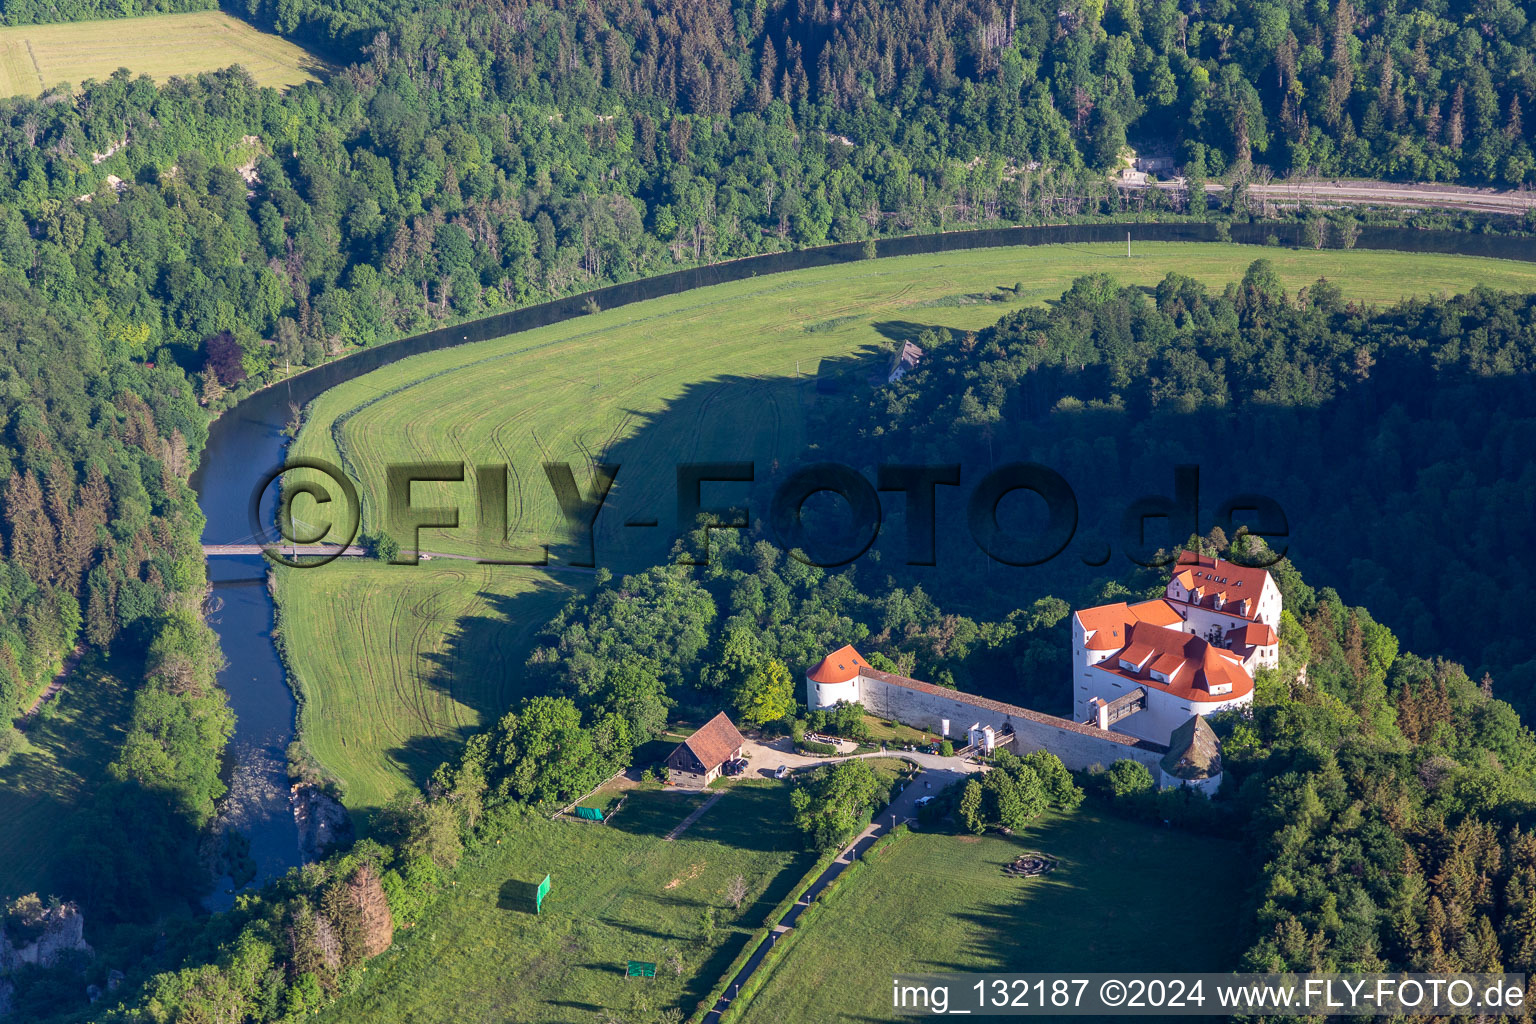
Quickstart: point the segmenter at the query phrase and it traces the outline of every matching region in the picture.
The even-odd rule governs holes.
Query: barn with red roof
[[[720,775],[726,763],[740,757],[744,743],[743,737],[725,713],[721,712],[691,735],[673,751],[667,760],[669,782],[683,786],[704,787]]]

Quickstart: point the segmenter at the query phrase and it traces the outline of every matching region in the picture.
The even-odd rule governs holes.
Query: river
[[[612,286],[381,345],[304,372],[248,396],[214,422],[193,484],[206,520],[204,544],[247,543],[255,532],[249,508],[252,491],[265,473],[281,464],[287,439],[282,432],[292,413],[328,389],[401,358],[469,342],[487,340],[582,315],[589,297],[606,309],[698,287],[762,275],[862,259],[862,243],[847,244],[753,257]],[[258,885],[300,863],[299,832],[289,805],[285,750],[294,737],[296,704],[273,640],[274,606],[266,584],[264,558],[220,558],[209,562],[213,594],[209,622],[218,635],[228,665],[218,678],[238,719],[228,770],[232,794],[225,802],[225,818],[250,836]],[[984,247],[1120,241],[1128,233],[1142,241],[1216,241],[1215,224],[1186,222],[1170,224],[1107,224],[1061,227],[1022,227],[891,238],[877,243],[881,257]],[[1356,248],[1436,252],[1536,261],[1536,243],[1522,237],[1394,228],[1366,228]],[[1288,243],[1300,238],[1301,225],[1233,225],[1233,242],[1262,243],[1272,232]],[[209,903],[227,907],[233,897],[225,891]],[[273,521],[270,496],[258,520]]]

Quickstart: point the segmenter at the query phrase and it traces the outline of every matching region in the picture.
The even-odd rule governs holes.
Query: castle
[[[1252,702],[1254,670],[1278,665],[1278,634],[1282,602],[1277,586],[1267,571],[1185,551],[1176,565],[1162,597],[1133,605],[1122,602],[1076,611],[1072,616],[1075,717],[1162,743],[1193,715],[1203,716]],[[1115,702],[1140,691],[1138,711],[1109,722],[1100,720],[1116,712]]]
[[[1160,786],[1188,786],[1213,794],[1221,782],[1220,744],[1204,717],[1252,702],[1254,670],[1277,665],[1282,600],[1269,572],[1186,551],[1177,562],[1162,597],[1134,604],[1119,602],[1072,613],[1074,719],[1061,718],[877,670],[850,645],[833,652],[806,673],[806,702],[811,709],[830,708],[843,701],[861,703],[869,713],[949,736],[965,736],[967,744],[985,752],[1006,744],[1019,754],[1046,748],[1076,771],[1126,758],[1144,763]]]

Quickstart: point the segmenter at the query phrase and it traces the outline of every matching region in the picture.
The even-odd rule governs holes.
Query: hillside
[[[1530,594],[1536,307],[1530,262],[1371,249],[1377,245],[1523,257],[1536,224],[1536,1],[1444,0],[1425,4],[1025,0],[356,0],[0,0],[0,393],[0,820],[0,925],[26,929],[53,896],[78,906],[97,957],[0,978],[21,1019],[297,1021],[347,999],[375,960],[406,990],[431,963],[432,930],[391,938],[429,920],[470,945],[527,922],[476,869],[534,871],[542,817],[663,745],[677,723],[728,708],[803,740],[790,680],[829,644],[866,641],[891,669],[1056,711],[1063,705],[1065,609],[1147,590],[1121,517],[1138,497],[1169,494],[1175,466],[1200,464],[1203,515],[1244,494],[1284,505],[1289,644],[1313,656],[1267,679],[1253,720],[1220,722],[1236,785],[1211,804],[1102,803],[1112,813],[1246,833],[1256,928],[1241,936],[1247,965],[1530,966],[1532,742],[1516,711],[1536,712],[1536,663],[1523,643]],[[460,535],[426,571],[362,560],[275,584],[281,617],[270,621],[259,567],[247,581],[254,641],[294,669],[304,744],[243,733],[220,681],[236,690],[210,624],[221,612],[198,540],[206,521],[190,482],[219,415],[276,453],[285,439],[353,466],[375,507],[384,463],[447,451],[537,475],[539,462],[626,464],[615,502],[667,525],[682,457],[760,458],[754,508],[797,463],[964,462],[966,485],[1008,462],[1037,461],[1070,480],[1080,509],[1071,543],[1048,568],[999,567],[971,545],[962,503],[946,504],[940,567],[905,565],[905,506],[853,569],[790,557],[771,516],[724,541],[719,565],[676,565],[702,538],[655,529],[608,566],[576,563],[551,500],[510,509],[512,526],[556,535],[550,572],[473,567]],[[613,888],[584,895],[607,919],[582,941],[541,937],[524,948],[539,979],[576,948],[617,957],[629,928],[733,944],[754,929],[742,901],[775,902],[806,850],[724,835],[699,906]],[[288,827],[294,802],[345,797],[362,838],[286,878],[255,871],[250,837],[225,819],[241,749],[269,740],[259,798]],[[690,946],[648,1018],[691,1011],[733,953]],[[680,271],[711,287],[606,311],[593,291]],[[943,253],[1020,224],[1057,243],[1094,224],[1117,243]],[[455,350],[475,321],[517,309],[537,330]],[[1180,524],[1149,546],[1247,544],[1209,520]],[[1118,243],[1123,229],[1164,221],[1201,245]],[[924,353],[905,379],[879,386],[892,353],[910,342]],[[995,507],[1020,537],[1045,531],[1024,501]],[[369,506],[363,539],[376,556],[400,540]],[[830,503],[808,505],[832,546],[848,540]],[[1435,192],[1442,185],[1503,191],[1488,204]],[[800,273],[747,280],[767,254]],[[270,415],[245,421],[239,402],[260,388]],[[696,847],[668,847],[680,888]],[[305,401],[361,364],[382,370]],[[1299,192],[1284,186],[1317,175],[1351,183]],[[657,867],[646,840],[611,847]],[[598,541],[643,535],[609,517]],[[419,360],[383,344],[422,336]]]

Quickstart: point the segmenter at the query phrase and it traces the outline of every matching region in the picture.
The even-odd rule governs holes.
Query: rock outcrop
[[[8,973],[21,966],[32,965],[46,968],[56,966],[65,954],[75,952],[91,956],[92,950],[83,937],[83,916],[75,903],[44,904],[35,894],[20,898],[7,907],[0,933],[0,973]]]
[[[6,976],[20,968],[28,966],[47,968],[57,966],[68,954],[94,955],[83,936],[84,917],[75,903],[43,903],[35,893],[20,898],[0,908],[0,1017],[6,1017],[11,1011],[14,986]]]
[[[298,830],[301,856],[306,863],[318,861],[330,845],[349,840],[353,834],[353,827],[349,814],[341,803],[319,787],[303,783],[292,785],[290,802]]]

